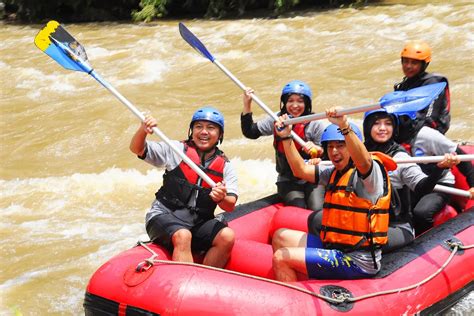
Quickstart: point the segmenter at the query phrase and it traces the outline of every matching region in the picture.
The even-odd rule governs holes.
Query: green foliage
[[[139,11],[134,10],[132,13],[132,19],[135,21],[142,21],[149,22],[154,19],[159,18],[166,16],[169,13],[166,9],[168,2],[167,0],[141,0],[139,5],[142,9]]]
[[[18,20],[29,22],[35,22],[53,19],[57,19],[63,22],[104,21],[117,20],[121,19],[148,22],[153,20],[171,16],[187,16],[211,18],[238,17],[246,13],[251,13],[257,9],[262,16],[262,10],[266,10],[263,15],[274,17],[293,9],[322,6],[337,7],[348,4],[355,7],[367,4],[368,0],[0,0],[6,4],[5,12]]]
[[[299,4],[299,0],[275,0],[274,4],[275,12],[275,13],[279,14],[284,12]]]
[[[4,0],[8,12],[14,14],[18,20],[30,22],[34,22],[52,19],[59,19],[64,22],[69,21],[77,22],[86,21],[98,21],[124,19],[130,19],[130,13],[133,9],[138,7],[139,0]]]

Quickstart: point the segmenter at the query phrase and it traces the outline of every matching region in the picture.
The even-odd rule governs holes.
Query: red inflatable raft
[[[440,215],[435,227],[417,238],[413,244],[383,256],[382,269],[375,278],[356,280],[302,280],[289,284],[282,284],[275,281],[271,266],[272,260],[271,236],[276,229],[283,227],[305,230],[309,210],[283,206],[274,195],[251,203],[240,205],[234,212],[225,214],[230,226],[235,230],[237,239],[230,258],[225,270],[194,264],[173,263],[167,251],[152,243],[141,244],[114,257],[99,268],[92,277],[87,287],[84,304],[85,315],[295,315],[370,315],[375,313],[389,315],[437,313],[449,307],[474,289],[474,207],[465,201],[456,201],[467,208],[460,214],[447,220]],[[453,214],[453,207],[447,207],[445,214]],[[465,189],[466,183],[457,186]]]

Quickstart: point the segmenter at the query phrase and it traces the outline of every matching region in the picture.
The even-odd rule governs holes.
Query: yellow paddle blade
[[[47,24],[37,35],[34,40],[35,45],[41,50],[44,51],[49,47],[52,43],[50,39],[50,35],[55,32],[55,30],[61,25],[56,21],[52,20],[47,23]]]
[[[87,56],[85,50],[81,44],[76,40],[56,21],[53,20],[48,22],[44,28],[38,33],[34,40],[35,45],[41,50],[65,68],[67,69],[86,72],[90,71],[90,67],[87,63]]]

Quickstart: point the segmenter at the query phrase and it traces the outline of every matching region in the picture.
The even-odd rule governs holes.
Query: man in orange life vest
[[[334,279],[353,279],[373,276],[380,270],[381,246],[387,242],[390,196],[391,191],[390,182],[386,169],[395,169],[396,165],[391,158],[381,155],[371,155],[364,146],[360,130],[353,124],[349,124],[346,116],[338,114],[338,108],[330,108],[326,113],[331,124],[325,129],[321,138],[321,142],[333,165],[329,167],[308,164],[298,155],[290,134],[291,126],[284,127],[282,122],[287,116],[280,117],[280,121],[276,122],[277,132],[284,141],[285,153],[293,173],[299,178],[326,186],[322,216],[319,227],[314,227],[313,221],[309,221],[308,233],[283,228],[276,231],[272,241],[274,251],[273,268],[277,279],[281,281],[297,281],[297,273],[307,274],[309,278]]]
[[[140,158],[157,167],[165,166],[166,170],[163,176],[163,185],[156,194],[156,198],[146,216],[146,230],[151,240],[169,249],[172,253],[173,261],[193,262],[192,250],[206,252],[203,264],[218,267],[224,267],[229,257],[234,241],[234,232],[223,222],[214,217],[214,212],[217,205],[225,211],[233,211],[237,200],[237,177],[234,169],[222,151],[217,148],[217,144],[223,140],[224,128],[224,118],[219,111],[211,107],[205,107],[196,111],[193,115],[188,134],[188,140],[182,142],[174,141],[176,147],[182,149],[190,159],[218,184],[211,189],[166,143],[146,141],[146,136],[152,133],[152,128],[156,126],[156,120],[150,116],[146,116],[145,120],[132,138],[129,149]]]

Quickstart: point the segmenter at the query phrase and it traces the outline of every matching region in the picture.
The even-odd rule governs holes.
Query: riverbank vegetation
[[[45,21],[51,19],[57,19],[63,22],[86,22],[126,20],[147,22],[158,19],[182,17],[203,18],[240,18],[248,16],[275,17],[291,10],[314,8],[336,8],[342,6],[358,6],[367,4],[369,0],[41,0],[0,0],[0,18],[9,21],[28,23]]]

